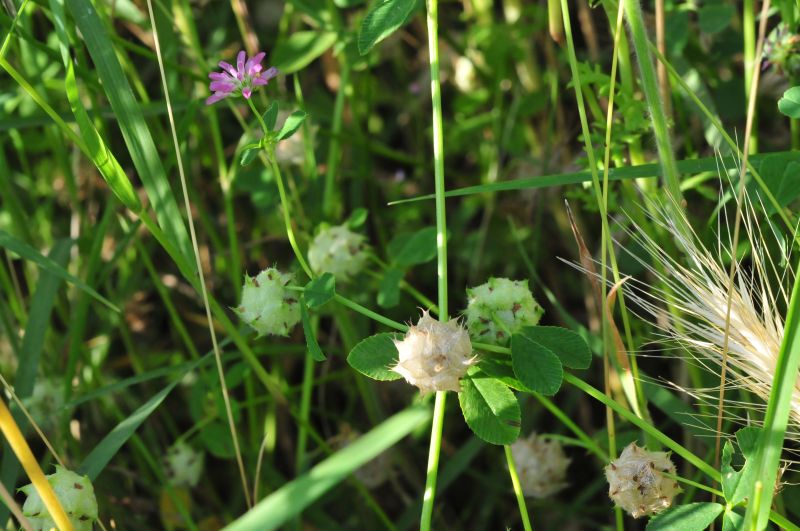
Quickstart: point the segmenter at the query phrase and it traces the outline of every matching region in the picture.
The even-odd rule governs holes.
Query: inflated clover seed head
[[[609,484],[609,496],[617,505],[636,518],[657,513],[669,507],[674,496],[681,491],[677,482],[664,474],[676,475],[676,470],[667,452],[650,452],[632,442],[622,452],[618,459],[610,463],[604,470]]]
[[[511,334],[517,333],[522,327],[536,325],[544,312],[541,306],[536,302],[528,288],[528,280],[512,280],[492,277],[486,283],[467,290],[468,304],[465,314],[470,336],[477,341],[501,345],[507,344]]]
[[[92,485],[88,477],[81,476],[76,473],[56,465],[56,472],[46,477],[74,528],[77,531],[91,531],[93,523],[98,517],[98,506]],[[28,496],[22,508],[23,513],[36,531],[43,530],[48,531],[57,527],[33,485],[29,484],[19,489]]]
[[[64,390],[63,383],[54,378],[38,378],[32,393],[29,397],[23,399],[23,403],[26,407],[34,420],[39,427],[44,430],[48,430],[56,426],[60,417],[63,412],[62,409],[65,402],[64,397]]]
[[[422,393],[437,391],[460,391],[459,380],[476,361],[476,357],[472,353],[472,345],[467,331],[454,319],[447,322],[441,322],[433,319],[426,310],[415,326],[410,327],[402,341],[395,341],[399,356],[397,365],[391,369],[403,376],[407,382],[419,388]]]
[[[243,287],[241,304],[235,309],[241,318],[257,331],[259,335],[273,335],[286,336],[301,318],[298,294],[285,288],[294,277],[290,274],[284,274],[274,268],[268,268],[252,278],[246,275]]]
[[[313,271],[319,274],[329,272],[333,274],[337,281],[345,282],[362,270],[367,260],[367,248],[364,235],[350,231],[345,225],[324,228],[316,236],[309,247],[308,256],[310,265]]]
[[[567,458],[559,441],[553,440],[547,440],[533,433],[526,439],[518,439],[511,447],[513,457],[524,495],[536,498],[548,498],[567,486],[565,479],[567,469],[571,460]]]
[[[202,473],[204,461],[204,457],[202,453],[195,450],[188,444],[182,441],[170,447],[163,459],[165,473],[169,483],[175,486],[181,486],[192,487],[196,486]]]

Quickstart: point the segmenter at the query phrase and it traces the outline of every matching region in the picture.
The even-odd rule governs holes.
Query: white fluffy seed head
[[[441,322],[432,318],[425,311],[416,326],[411,326],[402,341],[394,341],[399,354],[398,364],[391,369],[404,377],[408,383],[419,388],[422,393],[440,391],[460,391],[459,381],[476,360],[472,353],[472,345],[467,331],[454,319],[447,322]]]
[[[468,298],[468,306],[465,313],[470,336],[477,341],[501,345],[507,344],[510,339],[510,335],[519,332],[522,327],[536,325],[544,312],[542,307],[537,303],[528,287],[528,280],[513,280],[491,277],[486,283],[467,290]]]
[[[293,278],[292,274],[284,274],[274,268],[268,268],[252,278],[246,275],[243,287],[241,304],[235,309],[241,318],[258,332],[259,336],[264,335],[273,335],[286,336],[301,318],[298,295],[286,288]]]
[[[181,486],[192,487],[196,486],[202,473],[204,462],[204,457],[203,453],[197,451],[188,444],[182,441],[170,447],[163,459],[165,474],[170,484],[180,487]]]
[[[609,484],[609,495],[615,504],[636,518],[657,513],[669,507],[674,497],[681,489],[675,479],[665,476],[665,473],[675,476],[676,470],[667,452],[650,452],[632,443],[623,450],[618,459],[611,462],[604,470]]]
[[[87,476],[81,476],[76,473],[56,465],[56,472],[46,477],[76,531],[91,531],[94,522],[98,517],[98,507],[92,484]],[[30,484],[19,489],[28,496],[23,505],[22,511],[36,531],[57,528],[34,486]]]
[[[510,446],[524,496],[539,498],[548,498],[567,486],[565,479],[567,469],[571,460],[567,458],[559,441],[553,440],[546,440],[534,432],[527,438],[518,440]]]
[[[333,274],[337,281],[346,282],[362,270],[367,260],[367,248],[364,235],[350,231],[345,225],[324,228],[314,238],[309,248],[308,255],[310,265],[313,271],[319,274],[329,272]]]

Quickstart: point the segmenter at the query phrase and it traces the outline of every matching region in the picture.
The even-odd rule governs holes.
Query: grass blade
[[[170,186],[158,151],[127,79],[115,53],[115,49],[96,10],[89,0],[66,0],[67,5],[85,42],[107,97],[116,115],[118,123],[133,162],[142,181],[159,223],[170,241],[178,248],[184,257],[192,256],[191,247],[188,234]]]
[[[266,531],[279,528],[347,477],[355,470],[391,446],[414,430],[421,424],[430,420],[431,412],[428,407],[416,406],[407,409],[388,419],[350,445],[315,466],[307,473],[288,483],[260,502],[250,511],[225,528],[228,531]]]

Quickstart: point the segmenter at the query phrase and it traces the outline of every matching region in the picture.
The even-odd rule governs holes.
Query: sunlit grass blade
[[[89,0],[66,0],[67,5],[85,42],[106,95],[116,115],[117,121],[133,162],[144,185],[146,192],[159,223],[167,236],[186,258],[192,255],[189,236],[168,181],[158,150],[115,52],[114,46],[95,8]]]
[[[257,504],[252,510],[225,528],[228,531],[267,531],[281,527],[336,485],[348,477],[355,470],[366,463],[429,420],[431,416],[430,408],[423,406],[413,406],[388,419],[350,445],[315,466],[307,473],[288,483]]]
[[[135,212],[139,212],[143,209],[141,203],[128,177],[93,125],[79,96],[74,67],[70,59],[68,50],[69,42],[65,22],[65,16],[63,8],[63,0],[51,0],[50,4],[60,42],[60,48],[63,62],[66,69],[65,84],[66,93],[70,103],[70,107],[78,125],[90,158],[108,184],[111,190],[125,206]]]

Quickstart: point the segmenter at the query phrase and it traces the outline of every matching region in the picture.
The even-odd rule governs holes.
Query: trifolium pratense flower
[[[236,67],[224,61],[219,61],[219,66],[224,71],[209,73],[211,81],[208,89],[214,93],[206,101],[206,105],[210,105],[227,97],[240,95],[247,99],[251,97],[253,89],[258,86],[267,85],[270,80],[278,75],[278,70],[273,66],[264,71],[261,62],[265,56],[265,52],[260,52],[248,59],[245,51],[240,51],[237,57]]]
[[[524,495],[535,498],[548,498],[567,486],[565,479],[567,469],[571,460],[565,456],[561,442],[554,440],[547,440],[533,432],[528,438],[518,440],[512,444],[511,450]]]
[[[287,289],[287,285],[292,281],[293,275],[282,273],[273,267],[262,271],[255,277],[245,276],[245,280],[242,290],[242,297],[241,304],[235,309],[241,318],[252,327],[261,335],[273,335],[286,336],[301,318],[298,294]]]
[[[477,341],[501,345],[507,344],[510,339],[510,335],[519,332],[522,327],[536,325],[544,312],[541,306],[537,303],[528,287],[527,280],[513,280],[491,277],[486,283],[467,290],[468,304],[465,314],[470,336]]]
[[[616,460],[612,461],[604,470],[609,484],[609,496],[616,504],[635,518],[645,515],[652,515],[670,507],[674,496],[682,490],[675,480],[664,474],[676,475],[676,469],[667,452],[651,452],[637,446],[634,442],[627,446]]]
[[[82,476],[65,468],[56,465],[56,472],[46,477],[71,523],[76,531],[92,531],[93,522],[98,519],[98,506],[92,484],[87,476]],[[22,508],[23,513],[36,531],[42,530],[47,531],[56,528],[56,524],[50,515],[38,493],[31,483],[19,489],[28,496]]]
[[[397,364],[391,369],[404,377],[408,383],[419,388],[422,393],[438,391],[460,391],[459,380],[476,361],[469,336],[465,328],[455,319],[443,323],[431,318],[428,312],[424,312],[416,326],[411,326],[402,340],[395,342],[399,355]]]
[[[310,265],[313,271],[318,274],[329,272],[333,274],[337,281],[344,282],[351,278],[362,270],[367,260],[367,253],[364,235],[350,231],[345,225],[328,227],[321,230],[313,240],[309,248],[308,255]]]

